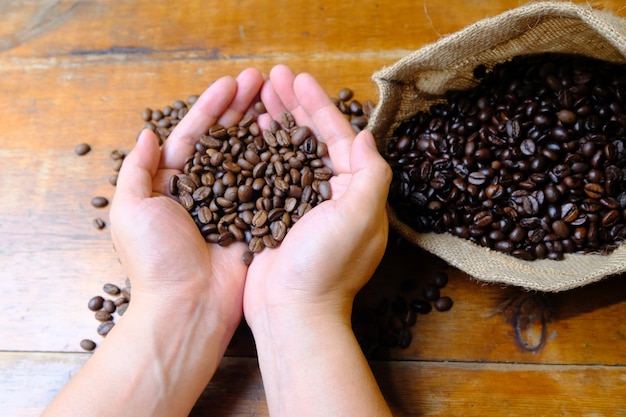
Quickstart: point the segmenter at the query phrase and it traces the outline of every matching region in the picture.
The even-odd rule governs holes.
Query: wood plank
[[[15,57],[80,55],[148,55],[154,52],[186,51],[191,54],[211,59],[250,57],[284,57],[316,54],[326,56],[338,53],[364,54],[398,50],[413,50],[485,17],[495,15],[528,1],[497,0],[488,2],[459,0],[411,2],[394,2],[391,8],[388,4],[371,1],[355,2],[351,1],[337,2],[331,1],[270,3],[262,8],[257,1],[243,0],[231,5],[215,0],[185,2],[184,7],[173,8],[169,2],[112,2],[101,0],[79,1],[47,1],[42,2],[11,2],[0,6],[2,16],[11,16],[0,30],[0,52],[8,51]],[[625,12],[618,1],[602,0],[593,3],[624,16]]]
[[[502,415],[504,409],[510,417],[534,415],[539,416],[557,415],[577,417],[587,415],[617,416],[626,413],[626,368],[622,366],[513,365],[489,363],[431,362],[398,362],[372,362],[372,369],[395,416],[445,416],[456,415],[471,416]],[[12,353],[0,352],[0,402],[4,415],[19,417],[38,416],[88,358],[88,354],[30,353]],[[226,358],[221,364],[214,378],[197,402],[189,416],[268,416],[261,378],[256,360],[251,358]]]

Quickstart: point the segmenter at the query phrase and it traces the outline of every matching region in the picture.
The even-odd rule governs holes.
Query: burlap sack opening
[[[474,86],[473,69],[481,63],[490,68],[517,55],[551,52],[578,54],[619,63],[626,63],[626,21],[607,12],[565,2],[536,2],[514,9],[492,18],[482,20],[420,49],[394,64],[375,73],[373,77],[380,90],[379,103],[367,126],[377,138],[379,149],[383,151],[398,125],[420,110],[427,110],[431,104],[442,100],[443,93],[450,89],[466,89]],[[607,276],[626,271],[626,245],[607,256],[596,254],[569,254],[561,261],[542,260],[524,261],[480,246],[449,234],[417,233],[399,219],[392,210],[390,217],[391,226],[406,239],[434,254],[479,280],[488,282],[510,284],[535,290],[555,292],[585,285]]]

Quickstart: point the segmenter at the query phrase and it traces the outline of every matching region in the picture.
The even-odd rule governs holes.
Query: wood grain
[[[279,62],[313,74],[332,96],[348,85],[360,100],[377,100],[378,92],[371,75],[422,46],[484,18],[518,6],[526,1],[356,1],[278,2],[241,0],[234,2],[191,0],[178,7],[167,1],[45,0],[20,2],[0,2],[0,102],[2,125],[0,132],[0,301],[5,316],[0,321],[0,406],[3,415],[36,416],[86,360],[77,343],[86,336],[98,340],[95,321],[85,304],[107,282],[124,283],[125,275],[113,251],[108,229],[96,230],[91,223],[96,216],[108,221],[108,209],[94,209],[88,201],[96,194],[111,198],[114,188],[107,182],[114,169],[109,154],[114,149],[130,150],[143,123],[139,114],[146,107],[159,108],[201,91],[215,79],[254,66],[266,72]],[[555,294],[530,293],[522,289],[483,284],[392,235],[384,259],[373,278],[357,298],[356,309],[373,309],[383,300],[420,298],[421,287],[442,270],[450,276],[443,293],[455,300],[451,311],[420,316],[412,330],[413,340],[408,348],[378,351],[372,366],[391,406],[397,416],[502,415],[599,415],[626,414],[626,278],[614,277],[583,288]],[[267,411],[252,339],[243,325],[228,349],[228,356],[191,415],[266,416]],[[593,1],[594,5],[626,18],[626,7],[618,0]],[[93,151],[79,158],[72,149],[80,142],[91,143]]]

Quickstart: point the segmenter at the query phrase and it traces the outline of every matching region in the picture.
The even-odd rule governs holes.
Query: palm
[[[272,71],[270,87],[263,89],[262,97],[271,117],[278,120],[283,112],[288,111],[294,116],[297,124],[309,126],[319,138],[327,143],[331,164],[335,173],[331,179],[332,199],[317,206],[300,219],[290,230],[285,239],[277,249],[265,250],[256,256],[248,271],[244,296],[244,310],[247,317],[252,317],[262,309],[287,303],[313,302],[329,297],[351,300],[357,290],[361,288],[369,277],[368,273],[372,267],[370,262],[362,262],[360,254],[366,258],[381,247],[376,237],[369,242],[362,234],[365,229],[354,224],[380,213],[370,208],[362,210],[342,198],[352,180],[351,149],[355,134],[350,125],[312,77],[305,75],[296,79],[290,71],[282,66]],[[386,228],[386,220],[381,218],[381,230]],[[374,237],[382,235],[377,231],[371,233]],[[336,276],[341,276],[341,282],[337,282]]]

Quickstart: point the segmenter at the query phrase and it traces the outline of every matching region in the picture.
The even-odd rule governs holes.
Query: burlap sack
[[[367,127],[373,131],[382,152],[398,125],[420,110],[427,110],[433,102],[439,101],[446,90],[470,88],[474,86],[473,69],[481,63],[490,68],[517,55],[550,52],[574,53],[619,63],[626,63],[626,21],[609,13],[566,2],[536,2],[514,9],[492,18],[482,20],[420,49],[394,64],[375,73],[373,77],[380,90],[379,103]],[[399,219],[391,212],[390,225],[405,238],[443,259],[477,279],[489,282],[510,284],[536,290],[556,292],[581,286],[611,275],[626,271],[626,245],[607,256],[596,254],[570,254],[560,261],[545,260],[525,261],[486,248],[449,234],[417,233]]]

